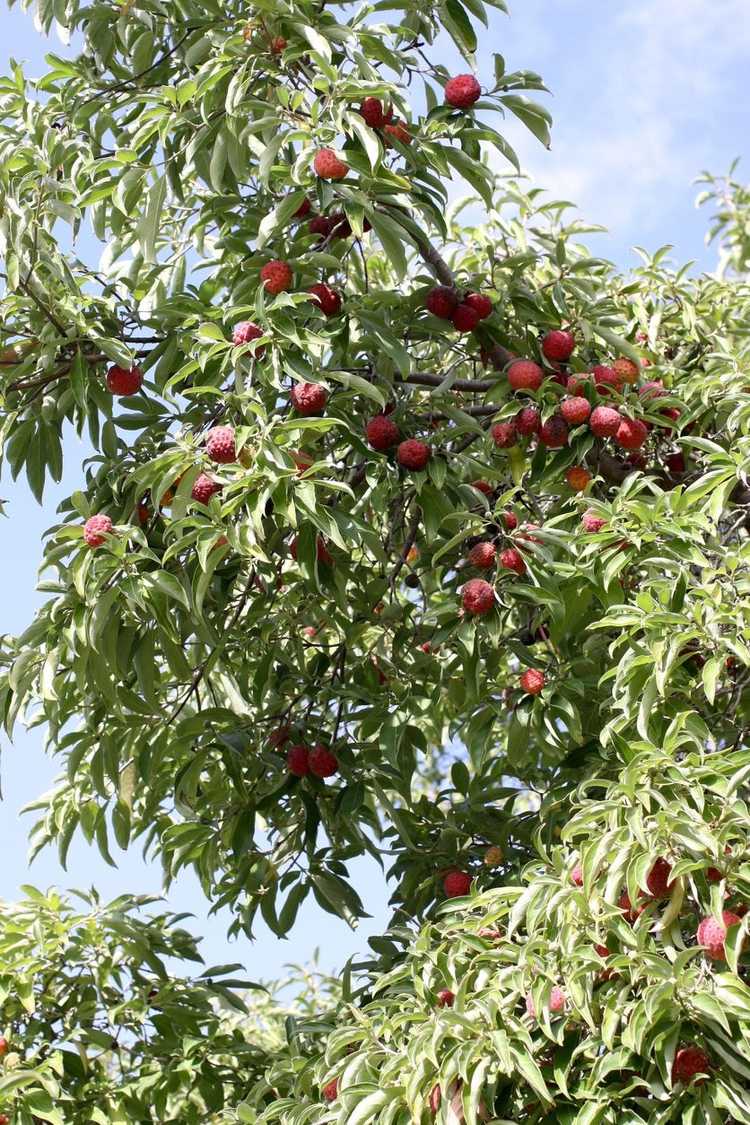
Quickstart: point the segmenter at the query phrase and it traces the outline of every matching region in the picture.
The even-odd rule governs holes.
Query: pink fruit
[[[582,525],[583,529],[586,533],[593,534],[597,533],[603,529],[607,524],[607,520],[599,516],[593,509],[589,509],[582,515]]]
[[[711,1068],[711,1063],[707,1054],[701,1049],[695,1045],[678,1048],[675,1055],[672,1070],[672,1083],[681,1082],[687,1084],[698,1074],[709,1075]]]
[[[207,505],[211,497],[222,490],[222,485],[214,481],[207,474],[200,474],[196,479],[192,487],[191,494],[191,499]]]
[[[567,424],[561,415],[555,414],[548,419],[542,426],[540,432],[540,441],[549,448],[562,448],[568,444],[569,433]]]
[[[527,694],[536,695],[540,693],[544,688],[546,681],[544,674],[537,669],[529,668],[522,675],[519,681],[521,689]]]
[[[83,539],[90,548],[95,549],[99,547],[105,543],[108,536],[112,531],[113,525],[111,518],[103,514],[95,514],[87,519],[84,525],[83,532]]]
[[[517,433],[522,436],[531,436],[539,432],[541,425],[541,413],[536,407],[528,406],[521,409],[515,417],[514,423]]]
[[[477,314],[479,320],[483,320],[491,315],[493,308],[492,301],[486,295],[476,292],[467,294],[464,299],[464,304],[472,308]]]
[[[450,79],[446,84],[444,92],[445,102],[455,108],[468,109],[481,97],[481,86],[474,76],[470,74],[461,74]]]
[[[562,330],[551,330],[545,336],[542,342],[542,352],[549,361],[566,362],[570,357],[575,347],[575,338],[571,332]]]
[[[595,408],[591,414],[589,424],[592,432],[598,437],[614,437],[617,433],[621,423],[622,417],[616,409],[609,407],[601,406]]]
[[[470,549],[468,556],[468,561],[470,565],[480,569],[491,569],[495,564],[497,556],[497,552],[493,543],[486,541],[482,541]]]
[[[569,425],[578,425],[587,421],[591,412],[591,405],[587,399],[581,396],[577,396],[564,399],[560,405],[560,413]]]
[[[345,178],[349,171],[349,165],[340,158],[336,151],[329,147],[323,147],[316,152],[313,163],[314,171],[321,179],[335,181]]]
[[[260,271],[260,278],[266,291],[272,295],[276,295],[290,288],[293,276],[292,269],[287,262],[279,260],[272,260],[264,265]]]
[[[462,604],[465,611],[470,614],[480,616],[488,613],[495,607],[495,593],[493,587],[483,579],[471,579],[462,588]]]
[[[518,550],[514,548],[509,548],[502,551],[499,556],[500,564],[503,568],[510,570],[519,575],[525,574],[527,569],[524,559]]]
[[[535,391],[540,388],[544,379],[544,372],[537,364],[529,360],[516,360],[510,366],[507,373],[510,386],[514,391],[521,390]]]
[[[296,412],[303,417],[318,416],[323,413],[328,399],[328,391],[319,383],[297,383],[292,388],[290,394],[290,401]]]
[[[492,426],[490,433],[492,440],[497,448],[508,448],[516,444],[516,431],[514,423],[510,422],[501,422]]]
[[[667,897],[671,894],[674,883],[670,880],[672,868],[671,864],[665,859],[660,857],[656,860],[647,877],[647,886],[650,894],[655,898],[662,898]]]
[[[309,748],[304,745],[295,745],[290,748],[287,754],[287,766],[290,773],[297,777],[303,777],[308,775],[310,771],[309,758]]]
[[[372,96],[368,96],[363,99],[360,108],[360,114],[369,126],[376,129],[381,128],[385,125],[387,120],[384,110],[383,103],[376,97]]]
[[[467,333],[473,331],[481,320],[477,310],[467,303],[460,303],[456,308],[452,317],[452,321],[455,328],[462,333]]]
[[[440,1008],[451,1007],[453,1006],[455,999],[455,995],[450,989],[443,989],[438,992],[436,996],[437,1003]]]
[[[232,338],[234,346],[241,346],[252,342],[265,334],[263,329],[251,322],[241,322],[234,326]],[[253,354],[258,358],[261,358],[265,350],[265,345],[253,350]]]
[[[217,426],[207,432],[205,442],[205,448],[207,456],[216,463],[226,464],[235,462],[237,458],[235,438],[235,432],[232,426]]]
[[[699,924],[697,932],[697,941],[699,945],[703,946],[710,960],[725,960],[725,937],[729,927],[740,923],[740,917],[735,913],[728,911],[723,911],[721,920],[711,916],[705,917]]]
[[[636,419],[623,418],[619,426],[615,435],[615,441],[622,448],[630,450],[638,449],[646,442],[648,435],[648,431],[645,425],[640,421]]]

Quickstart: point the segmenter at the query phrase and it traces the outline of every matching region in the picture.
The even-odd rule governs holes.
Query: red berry
[[[468,561],[470,565],[480,569],[491,569],[495,564],[497,556],[497,552],[493,543],[486,541],[482,541],[470,549],[468,556]]]
[[[474,76],[470,74],[463,74],[451,78],[446,84],[444,92],[445,102],[455,108],[468,109],[481,97],[481,86]]]
[[[468,873],[457,870],[452,870],[447,873],[443,880],[443,887],[445,895],[450,898],[464,896],[468,894],[471,888],[472,880],[472,876]]]
[[[562,989],[558,986],[554,986],[551,991],[548,1003],[548,1010],[553,1014],[558,1014],[564,1010],[566,1005],[566,996]],[[526,998],[526,1009],[527,1013],[532,1019],[536,1018],[535,1006],[531,994],[528,994]]]
[[[576,865],[573,869],[570,876],[571,881],[575,886],[580,887],[583,885],[583,874],[581,865]]]
[[[316,538],[316,557],[318,562],[328,565],[332,565],[334,560],[327,548],[324,539],[319,534]],[[290,554],[296,562],[298,555],[298,538],[296,537],[290,542]]]
[[[309,769],[312,774],[321,779],[332,776],[338,772],[338,760],[329,748],[319,743],[310,751],[309,758]]]
[[[455,995],[450,989],[443,989],[438,992],[436,997],[439,1008],[452,1007],[455,1000]]]
[[[618,411],[611,407],[600,406],[595,408],[591,414],[589,421],[590,427],[595,436],[603,438],[615,436],[617,434],[622,418]]]
[[[10,1125],[10,1121],[11,1121],[10,1117],[5,1114],[0,1114],[0,1125]]]
[[[143,382],[143,372],[139,367],[125,368],[115,365],[108,370],[106,377],[106,388],[114,395],[123,397],[135,394],[140,390]]]
[[[555,414],[546,421],[542,426],[540,432],[540,441],[549,448],[560,448],[568,445],[568,427],[563,417],[559,414]]]
[[[516,514],[510,511],[503,513],[502,517],[507,531],[514,531],[518,525],[518,520]]]
[[[591,412],[591,405],[587,399],[581,396],[575,396],[563,400],[560,405],[560,413],[569,425],[578,425],[587,421]]]
[[[615,435],[615,441],[622,448],[631,450],[640,448],[646,441],[648,436],[648,432],[646,426],[640,421],[635,419],[623,418]]]
[[[293,275],[291,267],[287,262],[279,260],[272,260],[264,265],[260,272],[260,278],[266,291],[273,296],[290,288]]]
[[[723,911],[721,921],[712,916],[705,917],[699,924],[697,932],[697,939],[698,945],[703,946],[710,960],[725,960],[725,939],[728,927],[739,924],[741,918],[736,914],[729,911]]]
[[[585,532],[591,534],[597,533],[603,529],[607,524],[607,519],[600,517],[593,509],[589,509],[582,515],[582,527]]]
[[[200,474],[196,479],[192,487],[191,494],[192,499],[207,505],[211,497],[222,490],[222,485],[214,481],[207,474]]]
[[[277,728],[270,732],[267,739],[268,745],[272,748],[277,748],[284,745],[290,739],[292,732],[292,728],[286,724]]]
[[[342,300],[339,293],[324,283],[316,283],[308,288],[308,292],[313,296],[314,302],[323,312],[327,318],[339,313],[342,304]]]
[[[310,767],[309,760],[310,752],[307,746],[303,745],[295,745],[290,748],[287,754],[287,766],[290,773],[298,777],[303,777],[308,775],[310,771]]]
[[[145,526],[148,522],[150,518],[150,510],[147,504],[142,502],[137,505],[136,513],[138,521],[141,526]]]
[[[398,120],[384,126],[383,131],[385,135],[383,138],[384,144],[389,145],[388,138],[392,138],[402,144],[407,145],[411,144],[412,137],[407,126],[403,121]]]
[[[499,448],[508,448],[515,445],[517,438],[515,426],[513,422],[501,422],[492,426],[490,433],[495,446]]]
[[[270,49],[273,54],[281,54],[287,46],[287,40],[281,36],[276,36],[271,39],[270,44]]]
[[[668,455],[665,459],[665,464],[671,473],[678,475],[684,473],[686,470],[686,462],[683,454],[678,452]]]
[[[383,105],[379,98],[372,96],[367,96],[362,101],[359,112],[369,126],[376,129],[381,128],[386,124],[386,118]]]
[[[541,425],[541,413],[535,406],[528,406],[521,409],[515,417],[514,422],[517,433],[523,436],[530,436],[539,432]]]
[[[671,864],[663,858],[657,858],[647,877],[647,884],[648,890],[653,898],[662,898],[667,897],[671,894],[674,883],[670,880],[672,868]]]
[[[113,524],[109,516],[102,514],[95,514],[85,521],[83,532],[83,537],[86,543],[90,548],[95,549],[104,544],[108,535],[112,532]]]
[[[424,469],[431,456],[431,451],[428,445],[416,439],[408,439],[399,444],[397,450],[397,460],[405,469],[416,471]]]
[[[313,163],[314,171],[321,179],[335,181],[345,178],[349,170],[348,164],[340,158],[336,151],[329,147],[324,147],[315,154]]]
[[[703,1050],[694,1045],[678,1048],[675,1055],[672,1070],[672,1084],[679,1082],[689,1083],[695,1075],[700,1074],[706,1075],[710,1072],[711,1064],[709,1057]]]
[[[620,390],[624,381],[614,368],[604,365],[596,365],[591,371],[596,387],[604,393],[608,393],[609,388]]]
[[[440,1109],[442,1101],[442,1093],[440,1085],[436,1084],[432,1089],[429,1096],[429,1109],[433,1116],[433,1117],[437,1115]]]
[[[629,896],[627,890],[623,890],[619,898],[618,903],[619,908],[623,911],[625,920],[632,924],[636,921],[645,908],[645,906],[633,907]]]
[[[452,319],[454,312],[458,306],[459,302],[458,294],[454,288],[447,286],[437,286],[428,293],[426,299],[426,308],[434,315],[442,319],[448,320]]]
[[[326,238],[330,235],[333,229],[334,223],[331,219],[325,216],[320,215],[314,217],[307,226],[310,233]]]
[[[257,325],[251,322],[241,322],[234,326],[232,338],[234,346],[241,346],[250,343],[255,340],[264,335],[264,330]],[[265,350],[265,345],[253,350],[253,354],[260,359]]]
[[[235,432],[232,426],[217,426],[207,432],[205,442],[206,455],[215,462],[224,464],[236,462],[237,458],[235,438]]]
[[[543,369],[531,360],[516,360],[510,366],[507,373],[510,386],[514,391],[523,390],[536,391],[541,387],[544,377]]]
[[[569,469],[566,474],[566,481],[574,491],[584,491],[592,478],[591,473],[584,468],[579,466],[574,466]]]
[[[388,416],[381,414],[373,417],[367,424],[365,431],[366,438],[370,446],[377,451],[384,452],[396,445],[400,439],[399,429],[395,422]]]
[[[307,216],[311,210],[312,206],[310,201],[306,196],[300,205],[293,215],[293,218],[303,218]]]
[[[616,360],[612,366],[614,371],[620,379],[622,383],[632,384],[636,383],[640,373],[639,367],[631,360],[622,356]]]
[[[471,487],[472,487],[486,495],[492,495],[494,488],[487,480],[478,480],[471,482]]]
[[[526,565],[522,556],[518,550],[514,548],[508,548],[500,553],[499,557],[501,566],[506,569],[514,571],[517,575],[523,575],[526,571]]]
[[[652,380],[645,383],[638,389],[638,393],[645,401],[649,401],[667,395],[668,391],[660,380]]]
[[[546,679],[543,673],[537,669],[529,668],[521,675],[519,683],[522,690],[526,693],[532,695],[537,695],[542,691],[546,683]]]
[[[319,383],[298,383],[293,386],[290,393],[290,401],[296,412],[303,417],[322,415],[328,399],[328,391]]]
[[[477,311],[470,305],[466,303],[460,303],[453,313],[452,320],[454,326],[460,333],[467,333],[474,330],[480,321],[480,317]]]
[[[551,361],[566,362],[570,357],[575,347],[575,338],[571,332],[562,330],[551,330],[545,336],[542,342],[542,350],[545,357]]]
[[[462,587],[462,604],[465,611],[473,615],[484,615],[490,612],[495,606],[495,593],[493,587],[483,579],[471,579]]]
[[[471,307],[477,314],[480,320],[484,320],[491,315],[493,308],[492,301],[486,295],[476,292],[472,292],[465,296],[463,304]]]
[[[331,1103],[337,1099],[339,1090],[339,1082],[338,1078],[335,1078],[324,1087],[322,1091],[322,1096],[325,1101]]]

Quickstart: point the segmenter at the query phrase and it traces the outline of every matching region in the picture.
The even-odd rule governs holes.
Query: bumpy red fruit
[[[467,333],[473,331],[477,326],[480,320],[478,312],[470,305],[464,302],[459,304],[453,313],[452,320],[454,326],[460,333]]]
[[[285,49],[287,45],[287,40],[281,36],[271,38],[270,45],[271,52],[275,54],[281,54]]]
[[[648,431],[645,425],[640,421],[636,419],[623,418],[615,435],[615,441],[622,448],[631,450],[638,449],[644,445],[648,436]]]
[[[316,744],[309,754],[309,768],[311,773],[317,777],[322,779],[335,775],[338,771],[338,760],[328,747],[321,744]]]
[[[308,229],[311,234],[318,235],[326,239],[331,233],[335,223],[331,218],[321,215],[317,215],[308,223]]]
[[[596,365],[591,371],[596,386],[599,391],[606,394],[610,389],[620,390],[622,386],[623,380],[615,369],[606,365]]]
[[[517,440],[515,425],[511,422],[501,422],[492,426],[490,433],[495,446],[499,448],[508,448],[515,445]]]
[[[553,1014],[558,1014],[564,1011],[566,1003],[566,996],[562,989],[558,986],[554,986],[551,991],[548,1003],[548,1010]],[[532,996],[529,993],[526,998],[526,1009],[527,1013],[532,1019],[536,1017],[536,1011]]]
[[[416,471],[424,469],[430,458],[431,451],[428,445],[416,439],[409,439],[398,444],[397,457],[399,463],[408,470]]]
[[[462,592],[462,604],[465,611],[470,614],[480,616],[488,613],[495,607],[495,595],[493,587],[483,579],[472,579],[464,585]]]
[[[639,377],[640,373],[639,367],[631,360],[622,356],[616,360],[612,366],[622,383],[626,383],[630,385],[636,383]]]
[[[113,525],[109,516],[102,514],[95,514],[85,521],[83,532],[83,537],[86,543],[90,548],[95,549],[99,547],[105,543],[107,536],[111,533]]]
[[[574,886],[581,887],[583,884],[583,874],[581,865],[576,865],[571,872],[570,879]]]
[[[298,777],[303,777],[308,775],[310,771],[310,765],[309,760],[310,752],[308,747],[304,745],[295,745],[290,748],[287,754],[287,767],[290,773]]]
[[[723,911],[721,921],[710,915],[700,922],[697,932],[697,943],[704,948],[707,956],[712,960],[725,960],[725,940],[727,929],[731,926],[739,924],[741,918],[736,914],[729,911]]]
[[[669,471],[674,474],[681,474],[685,472],[686,468],[686,464],[684,456],[682,453],[674,453],[669,455],[665,459],[665,464]]]
[[[386,123],[386,118],[383,105],[379,98],[372,96],[368,96],[363,99],[360,108],[360,114],[368,125],[373,128],[382,128]]]
[[[560,413],[569,425],[578,425],[587,421],[591,412],[591,405],[587,399],[582,396],[574,396],[563,400],[560,405]]]
[[[214,481],[207,474],[200,474],[193,484],[191,492],[191,499],[207,505],[212,496],[216,494],[222,490],[222,485]]]
[[[328,392],[322,385],[315,383],[300,383],[293,386],[290,393],[290,401],[296,412],[303,417],[317,416],[323,413],[328,399]]]
[[[537,669],[530,668],[523,673],[519,681],[521,689],[527,694],[536,695],[542,691],[546,683],[546,679],[543,673]]]
[[[675,1054],[672,1070],[672,1083],[688,1083],[698,1074],[706,1075],[710,1072],[711,1064],[709,1057],[703,1050],[693,1044],[688,1046],[679,1048]]]
[[[539,432],[541,425],[541,413],[536,407],[528,406],[521,409],[515,417],[514,423],[517,433],[522,436],[531,436]]]
[[[436,996],[437,1003],[440,1008],[451,1007],[453,1006],[455,999],[455,995],[450,989],[441,989]]]
[[[217,426],[210,430],[206,436],[205,447],[206,453],[210,459],[217,463],[234,463],[237,459],[235,436],[235,432],[232,426]]]
[[[464,109],[470,108],[481,96],[481,86],[474,76],[470,74],[461,74],[450,79],[446,84],[444,92],[445,102],[455,108]]]
[[[132,395],[139,391],[143,382],[143,372],[139,367],[125,368],[115,365],[108,370],[106,377],[106,388],[114,395],[122,397]]]
[[[389,417],[383,414],[374,416],[367,424],[365,432],[367,441],[372,448],[381,452],[387,451],[399,442],[400,434],[397,424]]]
[[[518,519],[514,512],[508,511],[503,513],[503,521],[507,530],[512,531],[518,527]]]
[[[486,495],[491,495],[494,490],[492,485],[488,481],[479,479],[471,482],[471,487],[472,487]]]
[[[457,870],[452,870],[447,873],[443,880],[443,887],[445,895],[450,898],[464,896],[468,894],[471,888],[472,880],[472,876],[468,873]]]
[[[662,898],[667,897],[671,894],[674,883],[670,880],[672,868],[671,864],[665,859],[660,857],[656,860],[647,877],[647,884],[648,890],[652,897],[657,898]]]
[[[602,438],[616,436],[622,417],[617,410],[611,407],[600,406],[595,408],[591,414],[589,421],[590,430],[597,436]]]
[[[470,549],[468,556],[468,561],[470,565],[480,569],[491,569],[495,564],[497,556],[497,552],[493,543],[486,541],[482,541]]]
[[[564,330],[551,330],[545,336],[542,342],[542,352],[549,361],[566,362],[570,357],[575,348],[575,339],[572,333]]]
[[[338,1096],[339,1086],[339,1079],[334,1079],[325,1086],[322,1091],[322,1095],[324,1100],[329,1103],[335,1101]]]
[[[463,303],[471,307],[477,314],[480,320],[484,320],[491,315],[493,307],[492,302],[486,295],[476,292],[472,292],[465,296]]]
[[[507,373],[510,386],[514,391],[521,390],[535,391],[539,389],[544,379],[544,373],[541,367],[532,361],[528,360],[516,360],[510,366]]]
[[[542,443],[549,448],[562,448],[568,444],[568,437],[569,433],[567,424],[561,415],[557,414],[551,417],[542,425],[539,436]]]
[[[566,473],[566,481],[574,491],[580,492],[585,490],[592,478],[591,473],[581,466],[573,466]]]
[[[502,567],[512,571],[519,575],[523,575],[526,571],[526,565],[522,556],[518,550],[514,548],[508,548],[501,552],[499,558]]]
[[[340,158],[336,151],[328,146],[319,150],[315,155],[313,165],[315,172],[321,179],[335,181],[345,178],[349,170],[348,164]]]
[[[340,312],[342,301],[340,294],[325,283],[316,283],[308,288],[308,292],[313,296],[314,301],[321,309],[327,318],[333,316]]]
[[[293,218],[304,218],[310,213],[312,206],[309,198],[305,197],[302,202],[294,213]]]
[[[272,260],[264,265],[260,272],[260,278],[266,291],[273,296],[290,288],[293,275],[291,267],[287,262],[280,260]]]
[[[450,320],[459,303],[458,294],[454,288],[447,286],[437,286],[428,293],[426,300],[426,307],[432,314],[442,319]]]
[[[251,343],[255,340],[264,335],[263,329],[251,322],[241,322],[234,326],[232,338],[234,346],[239,346]],[[261,358],[265,350],[265,345],[258,348],[254,349],[253,353],[257,358]]]
[[[603,529],[607,524],[607,520],[599,516],[593,509],[589,509],[582,515],[582,526],[584,531],[590,534],[597,533]]]
[[[637,390],[640,397],[647,401],[662,397],[669,393],[660,380],[652,380],[645,383]]]
[[[385,124],[383,128],[384,137],[383,138],[385,144],[388,145],[390,138],[404,145],[410,145],[412,141],[412,137],[407,126],[403,121],[398,120],[392,123]]]

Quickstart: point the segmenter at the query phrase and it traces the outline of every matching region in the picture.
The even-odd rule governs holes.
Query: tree
[[[471,62],[476,33],[462,4],[399,6],[389,26],[299,0],[284,6],[132,2],[116,10],[98,2],[41,7],[41,18],[85,35],[77,61],[55,58],[35,91],[18,71],[2,82],[5,458],[41,498],[46,478],[60,479],[64,435],[71,427],[91,442],[84,486],[65,503],[45,549],[49,600],[23,637],[5,642],[4,713],[9,733],[19,718],[42,725],[65,771],[33,832],[34,849],[56,842],[63,858],[78,829],[108,857],[108,841],[145,843],[171,877],[192,866],[212,903],[234,911],[233,931],[252,933],[257,911],[276,934],[287,934],[306,896],[352,924],[366,909],[346,862],[363,853],[390,864],[395,922],[367,961],[344,973],[340,1003],[289,1022],[285,1044],[256,1050],[211,1005],[220,985],[197,991],[191,1027],[202,1084],[163,1090],[161,1107],[143,1093],[171,1042],[124,1058],[124,1119],[305,1122],[516,1121],[750,1121],[744,904],[747,895],[748,461],[746,194],[739,183],[706,180],[727,270],[713,278],[672,269],[663,249],[626,277],[581,245],[587,226],[494,167],[514,154],[487,120],[510,111],[547,143],[548,114],[523,92],[544,89],[535,73],[508,70],[498,55],[493,82],[449,74],[426,53],[443,27]],[[77,257],[59,231],[90,220],[105,249],[98,269]],[[58,1032],[29,1033],[17,1017],[12,1026],[45,1093],[45,1049]],[[62,1057],[66,1119],[87,1121],[89,1091]],[[56,1120],[1,1080],[16,1121]],[[464,178],[473,196],[451,202],[445,181]],[[145,925],[144,949],[165,931],[159,918]],[[118,980],[126,1008],[139,981]],[[404,97],[419,82],[422,111]],[[106,1051],[95,1080],[112,1073]]]

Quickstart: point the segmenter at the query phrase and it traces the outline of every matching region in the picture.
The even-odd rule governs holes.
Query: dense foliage
[[[194,944],[166,918],[136,921],[134,901],[79,917],[51,898],[8,909],[20,936],[19,963],[4,979],[13,1049],[27,1060],[28,1085],[0,1081],[15,1121],[194,1121],[373,1122],[750,1122],[745,901],[750,893],[748,838],[750,402],[746,190],[733,179],[704,178],[723,267],[712,277],[673,267],[664,248],[625,276],[582,244],[589,229],[559,204],[507,177],[514,153],[491,123],[497,111],[515,114],[546,144],[548,113],[522,91],[544,90],[540,78],[496,58],[493,78],[450,75],[426,54],[443,27],[472,64],[482,3],[378,4],[342,15],[307,0],[269,4],[69,2],[39,5],[40,18],[86,37],[77,59],[49,57],[50,72],[31,85],[19,69],[0,83],[0,249],[4,265],[1,368],[5,462],[40,498],[79,434],[89,447],[83,484],[64,504],[44,550],[46,604],[21,638],[4,638],[2,696],[7,732],[20,720],[42,725],[63,772],[54,793],[38,802],[33,848],[56,842],[64,859],[77,830],[109,857],[109,841],[145,843],[170,878],[191,866],[213,905],[231,907],[235,930],[252,934],[257,912],[275,934],[288,933],[306,896],[352,923],[368,908],[346,867],[354,856],[374,855],[393,880],[394,925],[343,983],[339,1004],[323,1000],[282,1027],[278,1006],[245,1022],[227,1017],[235,985],[175,980],[162,1007],[161,956],[194,956]],[[23,934],[70,944],[85,983],[46,997]],[[98,267],[72,241],[88,224],[103,247]],[[45,1006],[68,996],[61,1031]],[[106,953],[96,981],[88,941]]]

